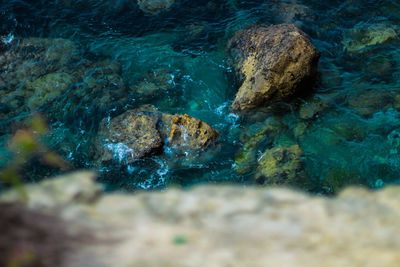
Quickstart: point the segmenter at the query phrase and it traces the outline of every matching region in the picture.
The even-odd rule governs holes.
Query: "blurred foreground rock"
[[[236,186],[201,186],[188,191],[172,189],[165,192],[143,193],[132,195],[120,193],[102,194],[99,186],[94,181],[94,173],[80,172],[45,181],[39,184],[27,186],[29,201],[27,205],[30,209],[60,215],[69,229],[84,229],[97,237],[92,241],[79,245],[67,255],[63,266],[73,267],[110,266],[128,267],[167,266],[258,266],[305,267],[321,266],[332,267],[342,266],[363,267],[396,267],[400,261],[400,194],[400,187],[389,187],[378,192],[369,192],[363,189],[349,188],[334,198],[315,197],[287,189],[277,188],[247,188]],[[19,197],[15,192],[7,192],[0,197],[1,201],[15,202]]]

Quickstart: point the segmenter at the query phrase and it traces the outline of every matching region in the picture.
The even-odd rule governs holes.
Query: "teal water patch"
[[[201,183],[227,183],[254,184],[260,172],[279,177],[288,172],[302,178],[289,185],[320,193],[335,193],[346,185],[360,184],[374,188],[400,183],[397,173],[400,167],[400,68],[399,31],[400,5],[395,1],[314,1],[310,0],[286,1],[192,1],[176,0],[174,4],[156,14],[145,13],[132,1],[103,1],[36,1],[27,5],[15,0],[0,4],[1,22],[1,39],[5,48],[13,50],[8,57],[0,57],[0,112],[1,156],[8,159],[6,140],[21,121],[34,111],[45,113],[52,130],[47,136],[46,143],[70,162],[74,168],[93,168],[101,174],[99,179],[110,189],[145,190],[165,188],[171,185],[189,186]],[[321,53],[318,82],[312,94],[243,115],[232,113],[230,106],[238,87],[226,51],[227,42],[236,31],[254,24],[267,24],[294,23],[308,34]],[[220,133],[217,143],[205,151],[178,157],[169,147],[164,147],[162,155],[148,157],[133,163],[123,164],[127,150],[124,144],[111,146],[118,160],[112,165],[99,165],[95,158],[93,149],[100,123],[144,104],[152,104],[160,111],[171,114],[186,114],[205,121]],[[25,175],[40,177],[50,173],[46,166],[35,167],[31,175],[28,166]],[[22,47],[23,41],[33,37],[37,39],[32,47]],[[43,87],[44,82],[58,85],[51,88]],[[284,158],[290,158],[290,164],[284,162]]]

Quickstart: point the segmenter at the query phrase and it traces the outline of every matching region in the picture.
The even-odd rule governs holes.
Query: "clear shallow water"
[[[52,130],[46,138],[47,144],[70,161],[75,168],[92,168],[101,172],[100,180],[109,188],[130,190],[165,188],[172,184],[187,186],[200,183],[226,182],[252,184],[259,158],[265,150],[276,146],[298,144],[303,151],[302,161],[308,181],[294,185],[310,191],[327,193],[334,192],[348,184],[361,184],[376,188],[392,183],[399,183],[400,157],[400,47],[399,34],[400,6],[396,1],[228,1],[178,1],[168,10],[155,15],[145,15],[132,0],[110,1],[4,1],[0,2],[1,28],[2,41],[32,37],[65,39],[74,43],[63,46],[62,54],[74,59],[67,64],[49,61],[42,64],[51,65],[40,76],[63,72],[73,76],[65,89],[45,103],[40,100],[50,94],[39,95],[32,101],[32,95],[9,97],[14,88],[23,91],[34,70],[27,71],[9,88],[2,87],[2,102],[19,101],[16,108],[2,108],[0,144],[4,144],[11,132],[11,126],[37,109],[46,114]],[[321,53],[319,81],[310,95],[239,116],[230,112],[229,107],[237,88],[226,56],[226,43],[236,31],[253,24],[275,24],[285,22],[294,23],[307,33]],[[127,166],[122,164],[99,168],[92,160],[92,144],[100,120],[149,103],[164,112],[188,114],[206,121],[221,133],[216,147],[193,157],[173,158],[165,151],[164,155],[152,157]],[[247,162],[247,172],[237,173],[238,157],[247,150],[252,139],[254,144],[250,146],[255,158]],[[31,180],[55,171],[33,163],[26,171]],[[264,130],[269,126],[274,128],[272,132]]]

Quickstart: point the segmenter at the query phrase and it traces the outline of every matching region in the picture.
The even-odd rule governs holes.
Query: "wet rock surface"
[[[350,29],[344,33],[344,37],[343,44],[346,51],[350,53],[359,53],[363,52],[368,48],[386,43],[398,38],[398,28],[384,23],[372,23],[360,22],[351,29]]]
[[[258,160],[258,166],[255,178],[257,183],[264,184],[273,184],[277,185],[281,184],[292,185],[296,184],[299,185],[304,178],[303,166],[301,158],[302,158],[303,152],[299,146],[300,145],[293,145],[289,146],[280,146],[274,147],[265,151]]]
[[[140,9],[147,14],[154,15],[162,11],[167,10],[174,4],[175,0],[138,0],[137,2],[139,6]]]
[[[233,186],[202,186],[186,191],[172,189],[165,192],[143,193],[132,195],[119,193],[102,194],[98,185],[93,182],[94,175],[90,173],[76,173],[26,187],[29,199],[27,205],[31,211],[38,210],[59,216],[67,222],[67,230],[75,232],[80,228],[96,236],[92,242],[78,243],[69,252],[61,266],[75,267],[88,266],[104,267],[159,266],[259,266],[306,267],[321,266],[321,259],[326,267],[348,266],[359,267],[395,267],[400,260],[399,254],[400,244],[398,237],[400,233],[400,196],[398,187],[390,187],[373,193],[361,188],[349,188],[333,198],[318,197],[282,188],[245,188]],[[2,203],[18,201],[18,192],[7,192],[0,196]]]
[[[163,145],[163,141],[157,128],[158,118],[157,116],[147,115],[145,113],[138,111],[128,111],[114,118],[108,122],[103,120],[102,124],[99,130],[99,144],[97,144],[101,162],[111,161],[113,159],[117,161],[129,163],[149,155],[160,151]]]
[[[267,27],[259,26],[255,26],[238,32],[230,41],[228,45],[229,52],[234,63],[234,67],[239,77],[241,84],[231,108],[235,110],[246,110],[253,109],[260,106],[265,106],[274,101],[286,99],[302,91],[310,91],[317,72],[317,66],[319,57],[319,53],[309,40],[305,33],[292,24],[281,24]]]
[[[46,102],[46,96],[50,94],[50,100],[61,94],[69,84],[71,77],[67,77],[67,66],[77,59],[79,54],[77,46],[73,42],[63,39],[54,39],[28,38],[14,41],[7,49],[0,54],[0,85],[1,103],[8,106],[16,113],[27,108],[27,106],[36,107],[39,104]],[[56,84],[55,88],[50,88],[52,84],[47,84],[54,81]],[[38,103],[30,98],[41,98]],[[28,106],[25,102],[29,102]]]
[[[140,108],[128,111],[112,119],[107,118],[102,121],[96,143],[97,156],[102,163],[113,159],[121,162],[128,163],[133,162],[146,156],[157,153],[162,153],[163,148],[166,146],[173,149],[179,153],[188,153],[188,151],[199,150],[205,149],[218,138],[218,133],[210,126],[206,123],[190,116],[186,114],[182,115],[174,115],[158,111],[154,106],[149,105],[145,105]]]
[[[168,139],[168,143],[172,146],[176,148],[181,150],[190,149],[199,149],[208,147],[212,143],[218,138],[218,133],[210,126],[206,123],[202,121],[185,114],[183,115],[163,116],[164,122],[169,130]]]
[[[72,114],[78,114],[90,106],[97,106],[106,109],[114,101],[113,105],[123,98],[121,94],[126,93],[124,82],[120,75],[120,68],[116,62],[112,63],[106,60],[93,61],[87,58],[82,49],[77,44],[70,40],[58,38],[26,38],[14,40],[0,55],[0,104],[5,107],[0,111],[0,116],[6,119],[20,115],[24,112],[34,112],[41,111],[46,108],[47,115],[51,118],[62,119]]]
[[[91,0],[25,1],[11,0],[0,3],[1,80],[0,99],[0,167],[8,161],[7,139],[32,112],[39,112],[47,116],[50,132],[45,142],[76,168],[95,168],[101,172],[100,180],[109,188],[127,190],[168,188],[172,183],[188,186],[198,183],[230,182],[244,184],[253,183],[260,156],[267,150],[281,145],[280,139],[291,139],[303,149],[304,167],[312,185],[306,189],[317,193],[336,192],[349,181],[375,188],[399,183],[400,155],[392,141],[391,133],[400,127],[399,85],[400,67],[398,28],[400,15],[399,6],[393,1],[345,1],[339,4],[334,1],[262,1],[177,0],[168,8],[170,1],[147,1],[156,4],[155,15],[141,11],[137,0]],[[238,57],[238,66],[233,69],[228,61],[227,44],[234,33],[250,31],[248,27],[269,28],[260,25],[292,23],[304,31],[321,53],[318,69],[319,82],[310,96],[288,97],[290,101],[270,100],[242,116],[228,108],[238,87],[232,78],[236,71],[239,80],[245,80]],[[124,166],[113,164],[99,167],[93,159],[92,144],[102,119],[115,116],[144,104],[152,104],[162,111],[171,114],[189,114],[212,125],[221,134],[214,153],[214,147],[201,152],[204,161],[195,153],[186,156],[187,144],[179,145],[179,131],[175,131],[174,146],[169,146],[169,130],[161,131],[164,152]],[[250,43],[261,55],[279,51],[280,44],[287,48],[293,38],[282,37],[282,42],[270,49],[264,49],[263,40],[281,39],[258,37],[237,46],[238,55],[245,54],[240,48],[252,50]],[[35,165],[25,175],[39,178],[47,175],[48,171]],[[270,117],[277,118],[279,124],[273,132],[265,131],[264,123]],[[260,73],[266,63],[260,55]],[[35,171],[40,169],[44,171],[40,176]],[[176,129],[186,123],[178,122]],[[295,62],[294,56],[287,62]],[[281,52],[289,57],[293,54]],[[174,159],[176,164],[169,164]]]

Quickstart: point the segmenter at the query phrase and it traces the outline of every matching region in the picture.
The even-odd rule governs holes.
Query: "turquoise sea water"
[[[19,122],[35,111],[45,114],[51,129],[44,142],[71,163],[74,169],[91,168],[100,172],[100,180],[110,189],[157,189],[175,185],[189,186],[194,184],[223,182],[246,184],[253,184],[258,162],[263,152],[274,147],[298,144],[303,152],[301,159],[307,179],[294,185],[313,192],[332,193],[349,184],[360,184],[375,188],[399,182],[400,160],[400,42],[399,38],[400,4],[396,1],[327,1],[299,0],[277,1],[203,0],[195,1],[177,0],[166,10],[153,14],[143,12],[134,0],[85,0],[28,1],[4,0],[0,2],[0,36],[5,49],[17,49],[29,38],[38,38],[40,49],[23,49],[10,59],[0,55],[0,143],[2,147],[2,166],[10,159],[6,151],[6,143]],[[270,25],[279,23],[293,23],[306,32],[321,53],[318,81],[309,95],[256,110],[246,115],[232,113],[229,108],[238,87],[227,57],[226,44],[236,31],[254,24]],[[143,104],[152,104],[163,112],[188,114],[205,121],[219,131],[220,137],[216,145],[200,154],[189,157],[171,158],[166,150],[162,156],[154,156],[129,165],[116,163],[110,166],[98,166],[92,159],[93,140],[101,120],[115,116]],[[58,171],[32,162],[26,167],[25,176],[30,181]],[[237,171],[242,163],[239,159],[246,153],[252,154],[245,163],[245,171]],[[46,84],[52,88],[38,93]]]

